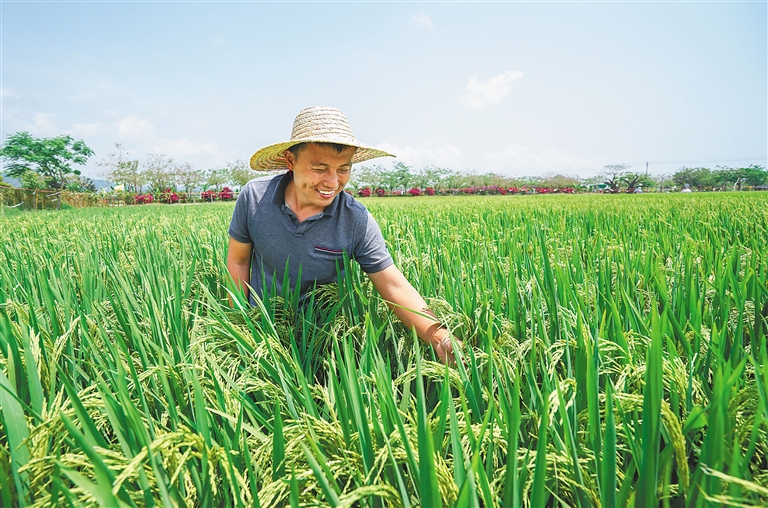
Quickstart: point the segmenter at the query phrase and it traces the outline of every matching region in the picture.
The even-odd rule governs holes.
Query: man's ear
[[[296,160],[296,159],[293,153],[289,150],[285,150],[284,155],[284,159],[285,159],[288,170],[292,171],[294,167]]]

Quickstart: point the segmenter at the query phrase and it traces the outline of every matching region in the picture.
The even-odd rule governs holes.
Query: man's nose
[[[335,189],[338,185],[338,176],[336,172],[330,171],[326,173],[326,177],[324,182],[328,187],[329,188],[333,188]]]

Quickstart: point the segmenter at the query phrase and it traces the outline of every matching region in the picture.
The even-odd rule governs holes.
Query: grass
[[[764,506],[768,501],[768,358],[766,353],[768,200],[759,193],[685,196],[519,196],[364,200],[381,226],[397,264],[466,347],[456,368],[445,368],[396,321],[355,265],[349,266],[337,284],[315,291],[311,305],[299,306],[296,294],[275,295],[253,310],[240,299],[228,309],[224,260],[231,204],[133,207],[19,214],[0,218],[0,493],[3,506],[95,505],[370,506]]]

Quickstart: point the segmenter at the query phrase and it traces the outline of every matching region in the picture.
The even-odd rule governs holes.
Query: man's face
[[[355,152],[355,147],[347,147],[340,153],[333,148],[310,143],[295,156],[289,151],[285,151],[285,158],[289,169],[293,171],[293,185],[297,204],[301,207],[308,207],[322,209],[331,204],[333,200],[343,189],[351,177],[352,159]]]

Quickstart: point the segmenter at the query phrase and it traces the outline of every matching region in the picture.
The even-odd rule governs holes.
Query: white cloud
[[[76,137],[88,137],[96,135],[106,130],[112,130],[109,126],[101,122],[95,122],[93,123],[76,123],[71,127],[70,132]]]
[[[219,45],[224,43],[225,41],[224,37],[220,34],[217,34],[209,39],[210,42],[215,45]]]
[[[601,158],[595,158],[589,159],[562,153],[554,148],[548,148],[540,152],[534,153],[525,146],[521,145],[510,145],[497,152],[484,152],[479,158],[488,170],[520,176],[528,176],[541,175],[549,173],[559,173],[568,175],[582,173],[596,173],[606,162]]]
[[[140,119],[137,115],[132,115],[116,122],[118,133],[122,136],[132,137],[134,138],[149,134],[154,131],[154,127],[148,119]]]
[[[469,106],[474,107],[481,107],[489,104],[493,104],[497,103],[509,93],[513,82],[523,77],[523,72],[511,70],[492,77],[481,83],[475,75],[469,81],[466,86],[467,94],[461,97],[462,101]]]
[[[428,165],[434,165],[440,167],[458,168],[463,166],[461,153],[457,148],[450,144],[446,144],[442,146],[435,146],[430,142],[426,141],[419,147],[399,147],[395,145],[387,143],[380,143],[376,147],[395,155],[398,161],[402,161],[407,165],[416,168],[421,168]]]
[[[20,98],[17,94],[10,90],[6,88],[0,88],[0,97],[5,98],[3,99],[10,98]]]
[[[184,138],[179,139],[159,139],[151,151],[155,152],[164,153],[176,158],[181,158],[191,155],[202,154],[206,154],[211,156],[220,157],[221,153],[218,143],[200,143]]]
[[[434,24],[430,16],[424,13],[420,13],[412,16],[412,22],[417,26],[425,27],[430,29],[434,28]]]
[[[34,116],[33,123],[35,129],[41,131],[45,133],[50,133],[57,130],[54,120],[56,117],[56,115],[51,113],[38,113]]]

